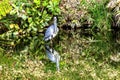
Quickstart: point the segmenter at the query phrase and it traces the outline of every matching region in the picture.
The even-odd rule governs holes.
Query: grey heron
[[[46,41],[50,40],[55,37],[58,33],[59,30],[57,26],[57,19],[58,18],[54,17],[54,21],[53,25],[52,25],[48,27],[45,33],[44,40]]]
[[[56,67],[58,71],[60,70],[59,67],[60,56],[58,52],[46,45],[45,44],[46,52],[46,53],[48,57],[52,62],[56,63]]]

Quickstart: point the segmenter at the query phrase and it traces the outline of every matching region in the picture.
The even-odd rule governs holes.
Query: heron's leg
[[[53,46],[53,36],[50,37],[52,37],[51,41],[52,53],[54,53]]]
[[[50,44],[52,48],[52,40],[50,40]]]
[[[57,40],[57,41],[59,45],[59,41],[60,39],[59,34],[58,33]]]
[[[51,41],[52,53],[54,53],[53,46],[53,40],[51,38]]]
[[[59,60],[57,58],[56,65],[57,71],[60,71],[59,64]]]

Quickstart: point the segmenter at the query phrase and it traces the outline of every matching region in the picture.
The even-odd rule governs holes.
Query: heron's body
[[[56,63],[57,70],[59,70],[59,65],[60,57],[59,53],[54,50],[53,51],[50,47],[49,49],[49,46],[45,46],[46,48],[46,53],[48,57],[52,62]]]
[[[57,26],[57,19],[58,18],[54,17],[54,24],[48,27],[45,33],[44,41],[45,40],[46,41],[50,40],[56,36],[59,30]]]
[[[48,27],[45,33],[44,41],[45,40],[46,41],[50,40],[56,36],[59,30],[57,27],[55,28],[58,30],[54,31],[54,27],[55,27],[54,25],[50,25],[52,26]]]

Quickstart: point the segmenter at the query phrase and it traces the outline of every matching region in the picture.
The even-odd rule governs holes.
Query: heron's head
[[[57,17],[54,17],[54,21],[57,21]]]

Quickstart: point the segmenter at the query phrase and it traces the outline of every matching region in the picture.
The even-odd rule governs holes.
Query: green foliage
[[[10,12],[12,10],[12,6],[9,4],[9,0],[3,0],[1,1],[0,2],[0,20],[3,16],[7,16],[5,15]]]
[[[59,5],[58,1],[60,0],[56,1],[58,0],[51,0],[53,1],[49,1],[49,5],[47,7],[50,12],[54,12],[52,13],[55,14],[55,15],[60,12],[60,9],[59,8],[55,8]]]
[[[20,2],[16,1],[15,4],[13,4],[14,9],[15,10],[11,11],[11,15],[15,15],[21,18],[22,18],[24,22],[23,23],[23,27],[25,28],[29,26],[29,28],[37,28],[39,30],[43,28],[44,26],[48,26],[48,22],[49,22],[53,15],[58,15],[60,12],[60,10],[58,6],[59,4],[59,0],[54,0],[56,1],[52,0],[49,0],[51,1],[47,0],[42,1],[40,0],[34,0],[33,3],[31,2],[28,3],[27,1]],[[24,21],[25,20],[27,20],[27,22]],[[26,24],[27,23],[29,24]]]
[[[40,5],[41,1],[42,0],[34,0],[34,2],[38,7]]]
[[[3,44],[11,46],[14,48],[17,46],[19,49],[19,46],[24,46],[28,45],[31,52],[37,51],[38,54],[37,48],[38,49],[40,49],[40,47],[44,46],[43,43],[43,34],[38,34],[44,31],[44,27],[49,25],[49,23],[51,19],[54,15],[56,15],[60,14],[59,4],[59,0],[32,0],[34,1],[26,0],[11,0],[11,4],[13,8],[9,15],[1,19],[1,21],[0,21],[3,25],[5,27],[9,30],[0,35],[0,39],[3,40],[2,43]],[[3,42],[5,39],[8,40],[7,42],[3,43]],[[43,44],[42,45],[42,46],[39,45]]]

